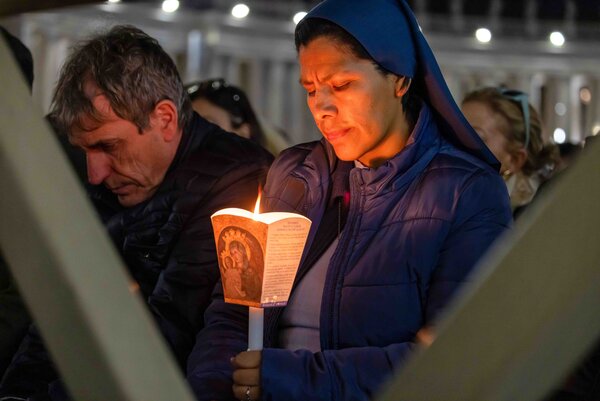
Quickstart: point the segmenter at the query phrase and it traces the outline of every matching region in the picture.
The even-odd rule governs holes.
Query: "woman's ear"
[[[395,79],[396,79],[395,84],[395,93],[397,97],[401,97],[405,95],[408,90],[412,81],[411,78],[410,78],[403,76],[396,76]]]
[[[150,116],[150,125],[161,130],[163,138],[166,142],[169,142],[176,138],[181,130],[178,124],[178,114],[176,106],[171,100],[162,100],[157,103],[153,111]]]

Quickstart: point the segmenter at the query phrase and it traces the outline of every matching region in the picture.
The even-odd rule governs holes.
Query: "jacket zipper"
[[[339,298],[336,302],[336,294],[341,288],[343,279],[339,277],[343,267],[349,256],[347,250],[353,237],[354,226],[356,221],[359,217],[363,199],[361,188],[360,176],[356,175],[351,179],[349,211],[344,229],[339,238],[338,245],[331,259],[326,278],[323,294],[322,303],[327,306],[327,315],[326,326],[323,331],[321,349],[338,349],[337,336],[334,329],[339,326],[335,320],[335,312],[339,307]],[[341,231],[341,222],[338,220],[338,231]],[[339,218],[341,217],[341,209],[340,211]]]

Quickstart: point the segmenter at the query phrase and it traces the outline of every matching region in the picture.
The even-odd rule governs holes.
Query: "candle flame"
[[[258,194],[254,210],[254,218],[256,219],[259,212],[260,204],[262,193],[260,186],[258,189]]]

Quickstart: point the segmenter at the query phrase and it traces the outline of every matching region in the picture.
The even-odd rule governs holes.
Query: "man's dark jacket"
[[[162,183],[155,194],[145,202],[130,208],[121,207],[112,193],[103,186],[91,187],[89,193],[113,241],[123,258],[131,276],[139,285],[140,290],[179,363],[182,367],[195,341],[195,336],[203,324],[203,314],[219,274],[210,216],[219,209],[229,207],[252,208],[256,200],[258,187],[264,183],[272,156],[258,145],[222,130],[195,114],[184,131],[177,153]],[[50,384],[56,375],[49,373],[50,366],[39,341],[30,333],[9,368],[0,387],[0,395],[32,396],[36,393],[52,393],[56,385]]]
[[[20,343],[26,331],[30,321],[29,315],[25,306],[18,292],[2,253],[0,251],[0,377],[3,375]]]

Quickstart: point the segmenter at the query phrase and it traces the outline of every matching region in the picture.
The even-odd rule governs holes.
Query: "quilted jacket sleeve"
[[[235,400],[232,391],[232,376],[233,370],[229,359],[247,349],[248,308],[243,306],[224,303],[222,293],[222,287],[219,283],[215,289],[214,298],[206,312],[205,319],[206,327],[198,334],[196,344],[187,362],[187,379],[198,401],[216,401]]]
[[[212,296],[212,301],[205,313],[204,328],[198,333],[194,347],[187,361],[187,380],[199,401],[210,400],[222,401],[227,400],[235,400],[232,391],[232,369],[230,358],[247,349],[248,307],[225,303],[223,297],[222,286],[219,281]],[[271,193],[272,187],[278,187],[272,182],[280,182],[286,175],[293,164],[280,157],[274,162],[273,167],[269,170],[269,174],[263,195],[263,205],[269,206]]]
[[[29,315],[16,287],[14,282],[9,273],[8,266],[0,252],[0,378],[8,366],[26,331],[30,321]]]
[[[58,381],[58,376],[56,370],[44,345],[41,336],[36,328],[31,325],[3,378],[0,388],[0,398],[5,397],[13,397],[25,399],[29,397],[33,400],[45,400],[50,399],[48,395],[49,387]]]
[[[505,184],[497,174],[484,172],[473,176],[464,188],[457,200],[454,217],[450,230],[439,252],[438,262],[431,275],[427,292],[426,319],[425,323],[430,325],[441,309],[445,307],[459,286],[468,280],[468,276],[479,260],[497,238],[509,229],[512,224],[511,210]]]
[[[175,354],[181,366],[185,367],[185,361],[193,346],[196,333],[204,326],[203,319],[204,313],[210,301],[211,294],[219,277],[219,271],[210,216],[219,209],[230,207],[251,208],[256,199],[258,187],[265,181],[268,164],[266,159],[264,163],[256,162],[238,166],[218,180],[200,203],[196,207],[174,245],[165,269],[161,273],[155,289],[149,299],[150,308],[157,318],[157,322]]]

